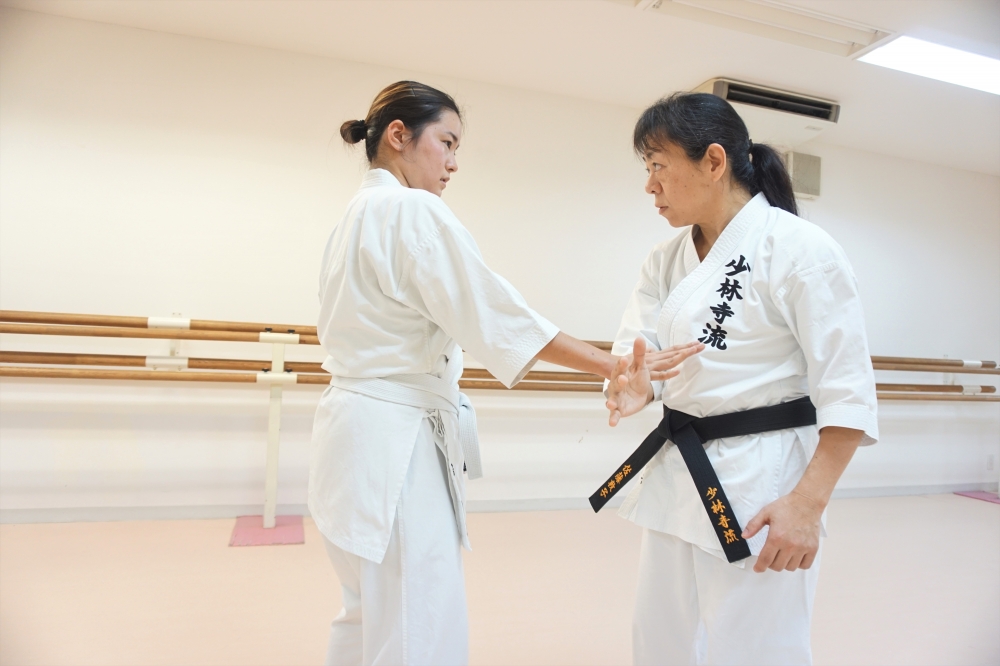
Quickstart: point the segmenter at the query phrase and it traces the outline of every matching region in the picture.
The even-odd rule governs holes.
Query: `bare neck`
[[[712,208],[711,214],[694,226],[693,240],[699,259],[703,261],[725,229],[732,220],[753,197],[745,190],[729,190],[728,196],[721,197],[718,206]]]
[[[411,187],[399,165],[395,161],[385,159],[379,156],[371,164],[371,169],[382,169],[388,171],[405,187]]]

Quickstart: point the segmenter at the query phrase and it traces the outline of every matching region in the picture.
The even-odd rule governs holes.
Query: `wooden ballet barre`
[[[223,373],[217,372],[181,371],[168,372],[151,370],[130,371],[65,368],[47,368],[8,366],[0,366],[0,377],[71,379],[220,382],[248,383],[328,385],[330,380],[327,374],[248,372]],[[1000,401],[1000,396],[962,393],[943,394],[910,392],[888,392],[878,391],[878,399],[893,400],[922,400],[992,402]],[[576,392],[602,392],[602,385],[597,383],[576,383],[533,381],[525,380],[512,388],[519,390]],[[464,389],[493,390],[507,390],[499,381],[462,379],[459,386]],[[926,386],[918,390],[928,390],[941,388]],[[992,389],[995,393],[995,387],[980,387],[986,389]],[[963,388],[944,385],[950,389]],[[992,393],[986,390],[982,393]]]
[[[299,344],[318,344],[317,331],[315,326],[189,319],[177,317],[139,317],[0,310],[0,333],[32,333],[54,335],[92,335],[98,337],[130,337],[238,341],[261,341],[246,337],[235,338],[177,334],[172,335],[163,331],[198,331],[204,333],[294,333],[300,335]],[[1000,369],[996,361],[975,361],[956,359],[937,359],[906,357],[872,356],[873,367],[878,370],[928,372],[948,372],[956,374],[1000,374]],[[7,329],[4,324],[29,324],[54,325],[65,330],[53,332],[41,330]],[[104,333],[93,333],[68,331],[64,327],[100,327]],[[587,341],[592,345],[609,352],[614,344],[608,341]],[[147,330],[148,334],[126,334],[117,329]]]
[[[579,372],[539,371],[529,371],[523,379],[537,381],[562,382],[578,382],[599,383],[603,385],[604,377],[594,374]],[[491,374],[488,370],[475,368],[465,368],[462,380],[487,380],[496,381],[496,377]]]
[[[216,382],[257,383],[257,375],[252,373],[226,373],[181,371],[173,372],[166,372],[151,370],[108,370],[65,368],[48,368],[5,366],[0,366],[0,377],[67,379],[134,380]]]
[[[948,368],[960,368],[965,367],[991,369],[997,368],[997,362],[993,361],[972,361],[957,359],[936,359],[901,357],[871,356],[873,364],[913,365],[932,366],[940,366]]]
[[[329,385],[329,375],[325,373],[279,372],[207,372],[187,370],[169,371],[147,370],[119,370],[27,367],[23,366],[0,365],[0,377],[25,378],[118,380],[171,381],[186,381],[223,383],[290,384]],[[879,385],[877,396],[883,400],[893,400],[991,402],[1000,402],[1000,396],[995,395],[996,388],[991,386],[969,387],[946,385]],[[603,384],[595,382],[561,382],[524,380],[512,388],[516,390],[559,392],[602,392]],[[463,390],[508,390],[500,381],[462,379],[459,384]],[[4,354],[16,354],[19,352],[4,352]],[[976,393],[967,391],[976,388]],[[900,388],[910,389],[903,392]]]
[[[330,381],[329,375],[294,373],[247,372],[241,373],[200,372],[196,371],[118,370],[63,368],[47,368],[12,366],[0,366],[0,377],[24,378],[159,381],[183,381],[225,383],[294,384],[328,385]],[[603,388],[598,384],[541,382],[524,381],[513,388],[521,390],[588,392],[600,392]],[[507,389],[500,382],[480,381],[461,381],[459,385],[466,389]]]
[[[963,374],[977,374],[1000,375],[1000,369],[984,367],[947,366],[897,363],[873,363],[874,370],[896,371],[938,373]]]
[[[253,373],[232,373],[185,371],[168,372],[153,370],[120,370],[24,367],[20,366],[0,366],[0,377],[26,378],[67,379],[166,381],[182,381],[224,383],[287,384],[304,384],[329,385],[329,375],[319,375],[286,372],[280,373],[261,372]]]
[[[942,394],[926,393],[904,392],[877,392],[877,399],[882,400],[928,401],[953,401],[976,402],[1000,402],[1000,395],[960,394]]]
[[[0,351],[0,363],[75,365],[132,367],[165,367],[213,370],[269,371],[271,361],[127,355],[86,354],[39,352]],[[525,380],[536,382],[582,382],[603,384],[603,378],[594,374],[570,372],[531,371],[525,376]],[[299,373],[326,373],[321,364],[312,362],[284,361],[284,370]],[[467,368],[462,376],[463,380],[497,380],[485,369]]]
[[[12,363],[136,367],[162,368],[167,367],[179,369],[206,370],[270,371],[271,360],[251,360],[125,355],[87,354],[43,352],[24,352],[0,351],[0,363]],[[284,370],[290,372],[325,373],[320,363],[291,361],[284,361]]]
[[[160,328],[149,329],[121,327],[0,323],[0,333],[13,334],[71,336],[158,339],[174,339],[245,342],[279,342],[287,344],[320,344],[316,335],[301,335],[296,333],[219,331]]]
[[[189,319],[177,317],[139,317],[58,313],[0,310],[0,322],[21,323],[142,328],[177,328],[208,331],[259,332],[267,331],[315,336],[317,331],[315,326],[311,326]]]
[[[991,394],[996,393],[997,387],[990,385],[966,385],[944,384],[888,384],[876,383],[876,391],[900,393],[898,392],[950,393],[981,394]]]

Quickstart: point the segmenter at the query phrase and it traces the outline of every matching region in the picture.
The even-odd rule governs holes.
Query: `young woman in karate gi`
[[[611,381],[608,392],[612,424],[655,400],[696,418],[748,410],[809,396],[816,409],[817,425],[711,441],[704,447],[741,526],[752,557],[728,564],[706,509],[676,446],[666,445],[649,461],[619,514],[644,527],[633,629],[633,658],[635,664],[811,664],[810,625],[826,508],[836,483],[858,446],[877,441],[876,395],[862,308],[852,268],[842,248],[822,229],[798,217],[789,177],[777,153],[769,146],[752,143],[743,122],[729,103],[714,95],[681,93],[656,103],[642,114],[634,131],[634,148],[648,168],[647,192],[672,227],[685,229],[677,238],[654,247],[643,266],[612,351],[618,355],[634,352],[634,370],[645,362],[648,370]],[[666,382],[657,372],[660,349],[700,340],[707,348],[681,366],[679,375]]]
[[[539,359],[608,377],[616,370],[614,357],[565,334],[530,308],[518,292],[485,264],[473,238],[439,197],[458,167],[455,154],[462,137],[462,124],[458,107],[449,95],[419,83],[404,81],[385,88],[375,100],[365,120],[344,122],[340,133],[349,145],[364,141],[371,167],[327,244],[321,269],[318,336],[329,357],[322,366],[332,374],[331,387],[323,394],[315,417],[308,504],[342,585],[344,608],[331,627],[327,665],[409,664],[443,666],[468,662],[468,630],[460,546],[469,544],[465,524],[463,468],[478,474],[478,455],[471,406],[457,388],[463,368],[463,347],[507,387],[516,384]],[[690,346],[675,350],[675,365],[696,349]]]

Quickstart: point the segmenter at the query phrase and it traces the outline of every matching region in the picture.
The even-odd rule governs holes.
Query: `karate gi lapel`
[[[751,228],[766,220],[769,205],[763,194],[757,194],[737,214],[726,227],[703,261],[681,281],[678,285],[668,296],[661,311],[657,327],[657,332],[662,348],[691,340],[675,340],[676,331],[678,320],[677,315],[706,282],[714,278],[730,259],[732,254],[737,250]],[[688,263],[692,257],[697,258],[689,229],[685,247],[681,259]]]

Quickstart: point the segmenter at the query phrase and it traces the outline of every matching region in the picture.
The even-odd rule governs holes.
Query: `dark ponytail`
[[[794,214],[798,214],[790,177],[779,154],[771,146],[752,143],[745,124],[732,106],[722,98],[706,93],[688,93],[680,92],[660,100],[643,112],[636,124],[633,137],[634,150],[641,156],[665,143],[672,143],[684,150],[689,159],[696,161],[701,160],[712,143],[719,144],[725,150],[732,178],[752,195],[763,192],[770,204]]]
[[[751,176],[753,187],[749,188],[751,193],[763,192],[772,206],[780,208],[797,215],[797,205],[793,192],[792,183],[784,163],[778,152],[768,144],[751,144],[750,153]]]
[[[439,120],[443,111],[450,110],[461,118],[461,114],[453,98],[447,94],[424,84],[411,81],[400,81],[387,87],[376,96],[365,119],[343,122],[339,132],[346,143],[355,144],[364,139],[367,158],[370,164],[375,160],[381,139],[388,125],[395,120],[400,120],[412,134],[412,140],[417,141],[426,126]]]

